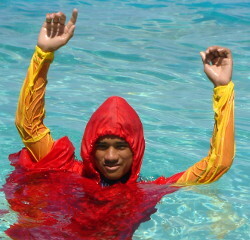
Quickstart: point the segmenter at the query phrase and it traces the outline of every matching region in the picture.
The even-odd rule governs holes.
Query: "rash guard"
[[[20,94],[16,118],[16,125],[25,146],[19,153],[10,155],[10,159],[13,165],[30,170],[65,170],[78,173],[85,177],[98,183],[102,182],[101,176],[95,166],[93,157],[94,145],[98,138],[107,135],[114,135],[124,138],[129,144],[133,153],[133,162],[130,176],[126,183],[133,183],[137,181],[141,166],[145,147],[145,143],[142,124],[139,117],[134,109],[129,105],[125,99],[115,96],[108,98],[94,113],[87,124],[82,141],[81,152],[82,162],[76,160],[74,156],[74,148],[67,136],[55,141],[51,138],[50,130],[42,123],[45,115],[44,99],[47,73],[51,62],[53,61],[53,52],[44,52],[37,46],[35,52],[31,60],[30,66]],[[203,183],[208,183],[218,180],[230,167],[234,157],[234,85],[231,81],[228,85],[214,88],[213,103],[215,114],[215,121],[212,139],[210,149],[207,157],[198,162],[185,171],[176,174],[171,177],[161,177],[152,182],[158,184],[174,183],[182,185],[189,185]]]

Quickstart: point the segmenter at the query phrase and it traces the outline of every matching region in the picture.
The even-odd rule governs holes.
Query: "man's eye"
[[[128,144],[124,143],[120,144],[117,144],[116,147],[118,149],[123,150],[127,148],[128,146]]]
[[[108,147],[106,144],[98,143],[95,145],[95,149],[100,150],[106,150]]]

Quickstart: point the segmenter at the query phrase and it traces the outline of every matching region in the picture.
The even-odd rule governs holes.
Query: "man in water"
[[[44,125],[43,120],[45,116],[44,103],[45,89],[47,82],[47,73],[54,56],[54,52],[67,43],[74,34],[78,11],[74,9],[70,20],[66,25],[66,17],[62,12],[47,14],[39,35],[35,52],[32,58],[28,72],[21,91],[16,116],[16,125],[25,146],[19,153],[10,156],[10,160],[15,162],[15,166],[23,169],[40,171],[47,170],[64,170],[76,173],[91,180],[102,186],[108,186],[118,183],[137,183],[145,147],[145,143],[142,124],[135,110],[121,97],[110,97],[97,109],[90,119],[86,127],[82,141],[81,151],[82,163],[74,158],[74,147],[68,138],[64,137],[55,141],[52,137],[49,129]],[[220,178],[231,166],[234,156],[234,85],[231,81],[233,61],[230,50],[223,47],[213,46],[200,53],[203,63],[205,73],[214,85],[214,94],[213,101],[215,113],[215,122],[211,145],[208,155],[185,171],[176,174],[170,177],[161,177],[152,182],[158,184],[174,183],[181,185],[188,185],[213,182]]]

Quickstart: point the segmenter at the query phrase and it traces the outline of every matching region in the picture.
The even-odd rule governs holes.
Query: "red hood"
[[[129,144],[133,153],[133,161],[131,174],[128,182],[136,182],[137,178],[138,178],[142,162],[142,160],[145,148],[145,143],[143,131],[143,127],[139,117],[135,110],[121,97],[114,96],[108,98],[93,114],[86,126],[84,134],[82,141],[81,152],[81,156],[84,161],[84,176],[88,177],[100,182],[100,176],[99,172],[95,168],[94,163],[93,152],[95,143],[99,137],[107,135],[115,135],[124,138]]]

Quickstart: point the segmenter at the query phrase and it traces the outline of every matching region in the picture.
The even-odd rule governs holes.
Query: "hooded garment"
[[[145,148],[145,143],[143,131],[143,127],[139,117],[134,109],[121,97],[114,96],[108,98],[94,113],[90,119],[86,127],[83,138],[81,148],[81,156],[84,162],[83,175],[96,181],[100,183],[100,173],[95,169],[94,162],[94,157],[93,153],[95,144],[98,139],[106,135],[114,135],[123,138],[129,145],[132,151],[133,155],[133,159],[131,173],[129,179],[126,181],[129,183],[136,182],[138,178],[140,171],[143,156]]]

